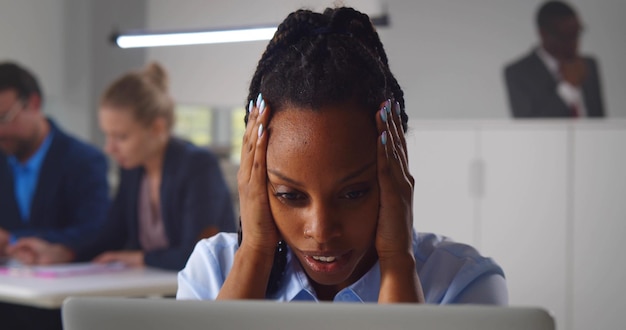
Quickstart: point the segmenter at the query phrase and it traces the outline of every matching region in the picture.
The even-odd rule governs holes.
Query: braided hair
[[[299,10],[292,13],[281,23],[258,63],[257,69],[251,81],[247,100],[254,100],[260,92],[267,105],[271,107],[273,112],[278,112],[286,106],[294,106],[315,110],[328,105],[335,105],[348,101],[352,101],[373,114],[377,111],[382,101],[386,99],[392,99],[400,103],[403,130],[406,131],[408,118],[405,109],[403,92],[390,70],[387,57],[379,37],[368,16],[351,8],[327,8],[323,13],[317,13],[307,10]],[[247,124],[248,115],[244,118]]]
[[[255,100],[260,93],[268,106],[276,113],[287,107],[294,107],[318,110],[323,107],[353,102],[361,108],[371,113],[373,121],[382,101],[388,99],[396,100],[400,105],[403,129],[406,133],[408,117],[405,111],[403,92],[390,70],[387,57],[379,37],[368,16],[352,8],[342,7],[338,8],[328,8],[322,13],[317,13],[307,10],[298,10],[292,13],[281,23],[258,63],[257,69],[251,81],[247,100]],[[266,292],[268,296],[276,292],[280,287],[286,264],[287,247],[284,241],[277,244],[273,265]],[[251,111],[247,103],[248,110],[245,117],[246,125]],[[238,240],[241,244],[242,234],[240,230]]]

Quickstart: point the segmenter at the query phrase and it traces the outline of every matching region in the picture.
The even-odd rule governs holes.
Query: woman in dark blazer
[[[206,149],[202,149],[171,135],[174,104],[167,90],[166,73],[160,65],[152,63],[142,71],[128,73],[112,83],[102,96],[99,112],[100,126],[106,137],[105,151],[118,163],[121,169],[118,189],[105,227],[85,253],[93,255],[98,252],[107,251],[96,256],[94,262],[121,262],[131,266],[150,266],[174,270],[179,270],[183,268],[196,242],[201,238],[210,236],[220,231],[236,231],[234,212],[228,189],[219,166],[218,159]]]

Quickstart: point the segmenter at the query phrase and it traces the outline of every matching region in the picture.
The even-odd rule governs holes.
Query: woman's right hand
[[[248,124],[243,138],[240,167],[238,174],[238,188],[239,192],[242,240],[236,253],[233,265],[216,299],[261,299],[265,298],[267,284],[269,280],[275,252],[280,236],[271,214],[269,203],[267,184],[266,156],[268,141],[268,133],[266,129],[269,119],[269,110],[260,94],[255,105],[250,101]]]
[[[241,247],[250,248],[259,252],[273,254],[279,239],[278,231],[271,214],[267,189],[267,179],[266,158],[268,135],[266,129],[269,117],[269,110],[260,94],[256,101],[256,105],[251,101],[249,106],[250,112],[245,133],[243,138],[240,167],[238,173],[238,186],[240,202],[241,228],[243,234]]]

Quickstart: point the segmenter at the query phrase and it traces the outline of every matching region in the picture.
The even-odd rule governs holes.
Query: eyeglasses
[[[576,28],[577,29],[572,29],[565,31],[550,30],[550,34],[559,42],[566,42],[564,43],[573,42],[579,40],[582,35],[586,32],[586,28],[581,25]]]
[[[1,115],[0,116],[0,125],[6,125],[12,122],[20,111],[25,107],[24,103],[20,100],[19,100],[14,103],[14,104],[8,111]]]

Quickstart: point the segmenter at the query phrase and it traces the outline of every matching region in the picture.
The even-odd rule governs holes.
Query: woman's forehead
[[[284,139],[290,136],[305,136],[312,138],[331,136],[337,138],[342,136],[347,137],[358,135],[361,136],[375,135],[376,131],[374,114],[352,105],[340,105],[336,106],[328,106],[313,110],[308,108],[287,107],[273,114],[268,127],[270,131],[270,143],[275,141],[273,137],[280,136]]]
[[[305,121],[313,118],[322,121],[336,121],[345,118],[353,120],[358,120],[362,118],[367,119],[374,119],[374,111],[365,107],[354,101],[346,101],[346,102],[334,104],[329,104],[314,108],[307,106],[303,106],[286,103],[281,106],[279,110],[274,113],[272,117],[279,117],[283,116],[293,121],[299,118],[306,118]]]
[[[377,131],[375,125],[374,115],[355,108],[341,108],[327,107],[315,111],[308,109],[285,109],[274,114],[269,125],[269,139],[267,159],[268,165],[275,163],[282,163],[288,160],[296,158],[317,163],[338,164],[358,163],[371,160],[376,151]]]

